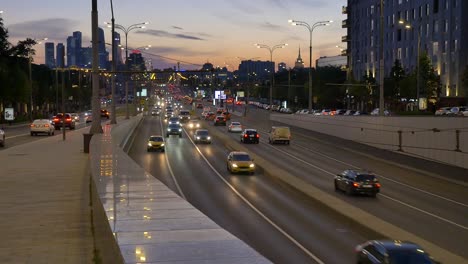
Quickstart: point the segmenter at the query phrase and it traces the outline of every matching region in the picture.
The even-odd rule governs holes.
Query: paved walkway
[[[83,152],[83,133],[89,131],[89,127],[70,132],[67,130],[66,141],[63,141],[61,135],[50,137],[45,136],[41,139],[28,144],[16,146],[0,151],[0,235],[0,262],[20,264],[25,263],[37,264],[46,263],[93,263],[93,240],[91,229],[89,199],[89,190],[88,155]]]

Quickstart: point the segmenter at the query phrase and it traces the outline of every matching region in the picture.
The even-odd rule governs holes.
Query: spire
[[[298,59],[301,59],[300,46],[299,44],[299,52]]]

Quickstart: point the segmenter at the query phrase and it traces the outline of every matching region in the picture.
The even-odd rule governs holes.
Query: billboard
[[[226,94],[225,96],[224,91],[220,90],[216,91],[215,92],[215,99],[219,99],[218,100],[222,99],[226,99]]]

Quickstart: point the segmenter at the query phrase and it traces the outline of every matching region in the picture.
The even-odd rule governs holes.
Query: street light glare
[[[292,23],[293,21],[294,20],[290,19],[289,18],[288,23]]]

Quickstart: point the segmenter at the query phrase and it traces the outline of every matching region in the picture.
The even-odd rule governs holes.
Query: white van
[[[291,134],[290,129],[289,127],[277,127],[273,126],[270,131],[269,134],[269,143],[272,144],[279,142],[290,145]]]

